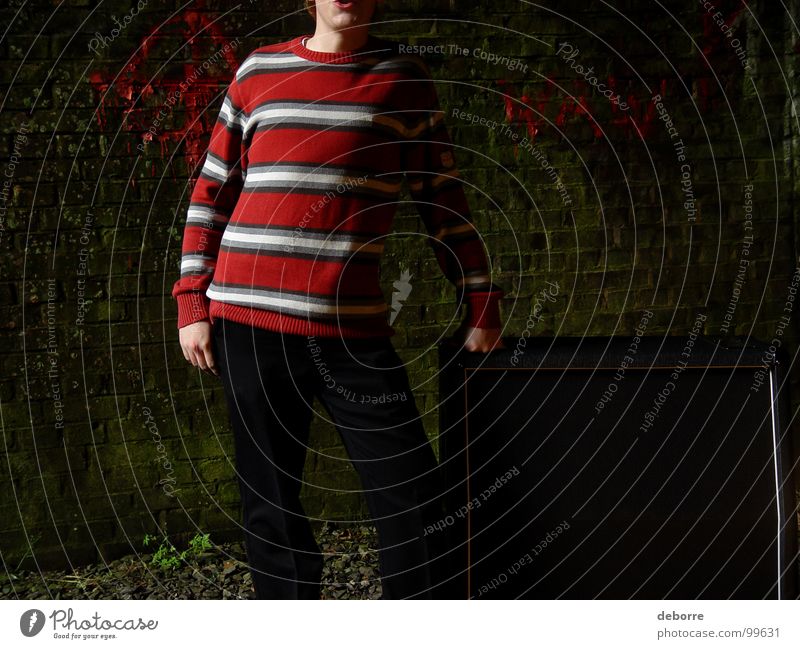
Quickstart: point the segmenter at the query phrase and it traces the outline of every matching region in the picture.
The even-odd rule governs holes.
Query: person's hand
[[[474,352],[487,352],[495,350],[504,349],[505,347],[501,337],[501,329],[487,329],[471,327],[463,323],[455,332],[453,339],[457,344],[462,345],[467,351]]]
[[[184,356],[188,362],[206,372],[210,372],[219,377],[219,372],[213,355],[211,343],[212,327],[210,320],[206,319],[185,326],[179,329],[179,335],[180,343]]]

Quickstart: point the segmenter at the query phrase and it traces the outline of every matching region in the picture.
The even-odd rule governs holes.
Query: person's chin
[[[331,23],[338,29],[342,29],[356,25],[361,24],[366,21],[359,20],[358,16],[354,14],[341,12],[340,14],[333,16]]]

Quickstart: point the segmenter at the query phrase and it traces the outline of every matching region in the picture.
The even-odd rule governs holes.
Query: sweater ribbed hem
[[[383,337],[395,335],[395,330],[384,319],[369,319],[359,320],[358,324],[339,324],[335,321],[331,323],[286,315],[265,309],[258,309],[210,300],[209,315],[212,324],[217,317],[259,328],[291,334],[308,336],[350,338]]]

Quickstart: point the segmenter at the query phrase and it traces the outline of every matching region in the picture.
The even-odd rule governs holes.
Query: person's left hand
[[[501,329],[485,329],[472,327],[462,324],[455,332],[453,339],[457,344],[462,344],[467,351],[474,352],[487,352],[495,350],[504,349],[505,347],[501,337]]]

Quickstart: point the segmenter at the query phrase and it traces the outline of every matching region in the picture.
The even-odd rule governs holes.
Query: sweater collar
[[[309,49],[304,44],[305,40],[311,38],[312,34],[306,34],[297,37],[291,41],[291,51],[299,57],[315,62],[331,64],[341,64],[359,61],[368,55],[375,55],[385,51],[387,46],[382,40],[370,34],[366,43],[362,46],[356,49],[337,52],[322,52]]]

